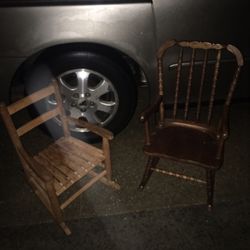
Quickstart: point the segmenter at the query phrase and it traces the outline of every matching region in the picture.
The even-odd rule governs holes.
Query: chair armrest
[[[228,136],[228,130],[229,132],[228,127],[228,126],[227,122],[223,122],[225,123],[223,124],[221,132],[224,139],[226,139]]]
[[[220,160],[221,162],[221,156],[223,153],[224,145],[225,141],[228,137],[228,117],[224,115],[221,120],[220,123],[219,127],[217,131],[217,135],[218,143],[219,143],[218,145],[217,154],[216,158]]]
[[[149,119],[150,116],[158,109],[161,102],[163,98],[163,96],[158,96],[154,103],[148,107],[145,111],[143,111],[140,117],[140,121],[143,122],[144,122]]]
[[[228,132],[229,130],[228,125],[229,127],[228,112],[228,107],[227,107],[221,120],[220,121],[218,129],[218,133],[219,137],[224,138],[222,139],[226,139],[228,136]]]
[[[110,140],[113,139],[113,133],[110,131],[104,128],[88,122],[74,118],[70,117],[67,117],[67,122],[68,120],[69,124],[73,124],[72,123],[77,126],[80,127],[86,128],[92,132],[102,137],[104,137]]]
[[[17,148],[17,151],[20,156],[23,160],[29,167],[31,169],[35,172],[35,174],[41,178],[44,182],[48,182],[52,180],[53,178],[52,174],[46,169],[42,167],[39,163],[33,160],[23,148]]]

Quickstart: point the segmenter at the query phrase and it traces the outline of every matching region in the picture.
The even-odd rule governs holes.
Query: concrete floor
[[[249,154],[250,142],[250,103],[233,104],[231,116],[231,134],[226,144],[224,167],[217,173],[215,195],[215,207],[212,213],[208,213],[205,206],[206,198],[205,186],[180,180],[154,173],[144,190],[139,192],[137,189],[144,170],[146,159],[142,152],[143,140],[143,126],[139,122],[138,117],[147,102],[147,89],[143,88],[140,92],[139,102],[136,113],[127,128],[112,141],[111,147],[114,179],[121,185],[121,191],[114,191],[102,185],[98,184],[86,192],[65,210],[65,216],[73,235],[67,238],[55,223],[26,183],[21,169],[21,165],[7,135],[2,123],[0,123],[0,172],[1,176],[0,189],[0,249],[116,249],[224,249],[249,249],[250,237],[250,221],[249,176],[250,158]],[[38,130],[26,139],[27,144],[35,149],[51,140],[39,130]],[[161,162],[172,167],[181,167],[177,164]],[[202,174],[194,169],[191,173]]]

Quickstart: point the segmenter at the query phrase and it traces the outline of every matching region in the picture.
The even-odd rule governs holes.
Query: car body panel
[[[9,6],[9,7],[16,6],[20,6],[18,7],[25,6],[43,6],[68,5],[96,5],[115,4],[119,4],[138,3],[152,3],[152,0],[2,0],[0,4],[0,6],[4,7]]]
[[[10,12],[8,8],[2,9],[0,17],[1,23],[7,23],[3,25],[1,31],[4,35],[0,41],[0,55],[7,57],[27,57],[45,48],[59,44],[82,42],[89,42],[102,44],[122,50],[126,54],[139,58],[141,54],[146,55],[149,49],[153,44],[147,43],[142,44],[143,41],[151,42],[153,38],[152,33],[153,28],[152,11],[150,5],[141,4],[133,5],[133,11],[129,5],[87,6],[51,6],[15,8]],[[138,16],[144,17],[138,20]]]
[[[0,8],[0,32],[4,35],[0,41],[0,58],[2,62],[0,66],[5,69],[0,73],[0,82],[5,77],[5,87],[10,84],[13,68],[8,73],[6,68],[5,59],[15,58],[12,68],[16,66],[21,59],[24,61],[29,57],[45,49],[56,45],[74,43],[91,43],[105,45],[121,52],[130,57],[140,65],[151,79],[153,74],[152,70],[153,66],[152,58],[154,57],[155,46],[154,29],[154,23],[151,3],[144,3],[122,4],[90,5],[58,6],[48,6],[4,7]],[[9,74],[9,79],[5,76]]]
[[[143,71],[151,85],[155,85],[156,66],[155,55],[156,50],[165,39],[174,38],[181,40],[201,40],[231,43],[239,47],[245,57],[245,65],[243,71],[244,84],[238,89],[239,95],[249,96],[249,64],[250,46],[249,36],[246,25],[248,15],[247,0],[230,1],[222,0],[218,2],[214,1],[176,0],[139,0],[135,1],[129,0],[42,0],[9,0],[0,2],[0,31],[1,35],[0,44],[0,69],[1,99],[7,100],[10,86],[20,66],[29,58],[45,49],[58,45],[73,43],[90,43],[104,45],[121,52],[135,61]]]

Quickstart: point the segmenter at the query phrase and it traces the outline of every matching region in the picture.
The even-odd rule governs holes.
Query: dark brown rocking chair
[[[62,102],[57,83],[53,82],[52,84],[6,107],[2,102],[0,108],[2,117],[23,166],[28,181],[34,191],[53,216],[55,220],[67,235],[72,233],[65,223],[63,217],[63,210],[83,192],[85,191],[95,183],[99,181],[118,190],[120,186],[111,180],[111,166],[109,140],[113,137],[112,133],[103,128],[86,122],[81,120],[77,120],[66,116],[63,109]],[[55,117],[59,117],[61,122],[64,135],[46,148],[32,156],[22,144],[21,137],[34,128]],[[12,117],[17,112],[40,100],[49,97],[55,98],[57,104],[55,108],[42,114],[29,122],[16,129]],[[75,124],[80,127],[83,127],[97,134],[102,137],[102,148],[98,148],[70,136],[69,124]],[[71,188],[75,189],[70,191],[71,195],[62,200],[60,196]]]
[[[229,107],[243,61],[241,53],[237,48],[232,45],[224,45],[205,42],[167,40],[160,48],[157,55],[158,67],[158,74],[159,90],[158,95],[153,105],[146,109],[141,115],[140,119],[145,125],[145,138],[144,153],[148,156],[148,160],[142,180],[139,188],[143,189],[153,171],[189,180],[207,184],[207,201],[208,209],[212,209],[215,177],[216,170],[220,168],[223,162],[224,148],[224,142],[228,135],[228,131]],[[176,173],[157,167],[160,158],[182,162],[186,166],[194,164],[205,169],[206,173],[206,181],[179,173]],[[223,105],[214,105],[217,100],[221,100]],[[176,52],[178,56],[174,60]],[[225,57],[225,61],[220,60]],[[224,72],[226,77],[222,76]],[[221,110],[217,111],[220,106]],[[166,65],[170,65],[167,69]]]

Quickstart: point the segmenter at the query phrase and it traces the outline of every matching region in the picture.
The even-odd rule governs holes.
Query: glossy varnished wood
[[[144,188],[153,171],[173,176],[187,180],[195,181],[207,184],[207,204],[210,209],[213,204],[213,195],[216,169],[217,170],[222,166],[224,154],[224,141],[228,138],[229,130],[228,132],[229,108],[233,94],[243,62],[243,58],[239,49],[232,45],[227,45],[216,43],[192,41],[185,41],[167,40],[159,49],[157,54],[158,72],[158,94],[155,101],[141,115],[141,120],[145,125],[145,138],[144,153],[148,156],[148,160],[140,186],[140,188]],[[160,158],[182,162],[189,166],[194,165],[202,167],[206,173],[206,179],[202,180],[176,173],[157,167]],[[232,77],[227,84],[223,83],[227,89],[223,98],[224,102],[221,112],[217,113],[216,120],[214,109],[215,98],[218,86],[218,78],[224,73],[232,73]],[[174,48],[180,50],[177,54],[176,62],[172,62],[176,67],[176,72],[175,79],[171,78],[171,82],[167,77],[170,73],[164,60],[171,54],[169,51]],[[232,72],[221,72],[221,63],[222,53],[228,53],[232,58],[234,68]],[[169,106],[167,98],[169,93],[170,86],[174,86],[173,91],[173,103]],[[185,89],[183,105],[180,105],[180,90]],[[198,72],[200,78],[198,84],[194,85],[194,74]],[[205,86],[211,95],[204,101],[204,96]],[[192,92],[197,93],[196,96],[192,96],[193,100],[191,101]],[[187,65],[187,72],[185,73],[183,67]],[[202,107],[204,103],[207,103],[206,108]],[[200,58],[196,59],[198,53]],[[200,63],[195,63],[197,59]],[[154,121],[157,116],[158,120]],[[197,65],[200,66],[197,70]]]

